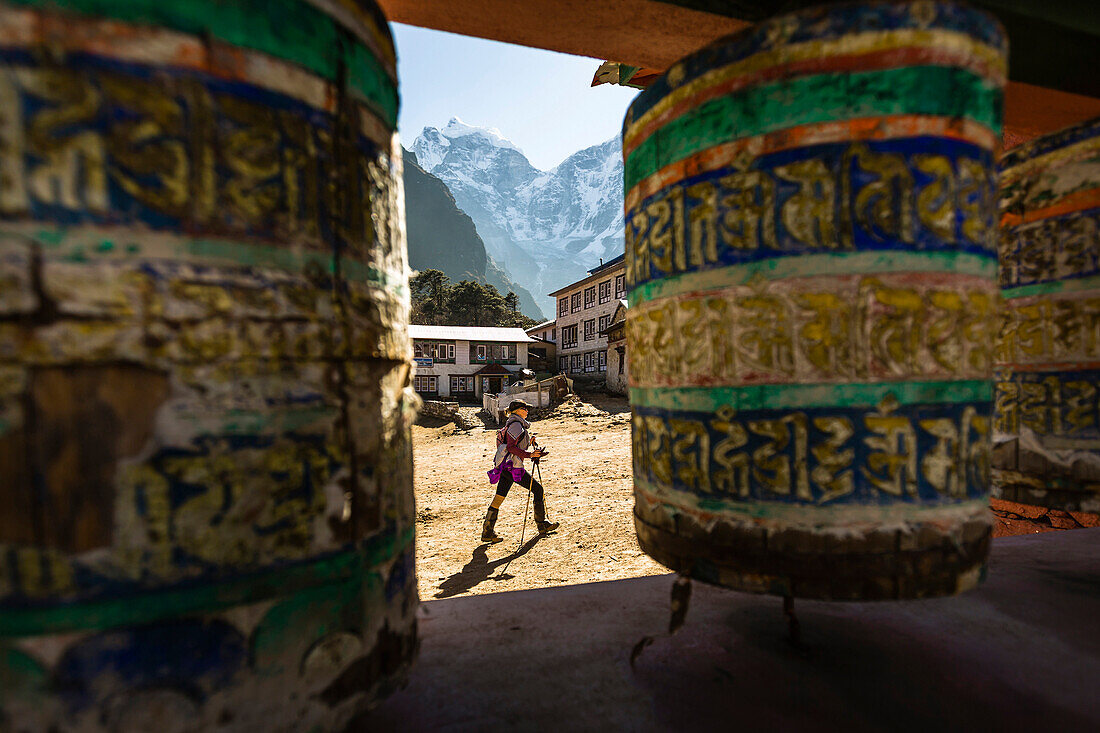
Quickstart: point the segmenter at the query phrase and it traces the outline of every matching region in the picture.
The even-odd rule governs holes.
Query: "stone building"
[[[413,385],[417,393],[425,399],[448,398],[454,400],[479,401],[484,393],[498,394],[528,366],[528,347],[535,341],[520,328],[504,328],[409,325],[409,331],[413,342],[416,367]]]
[[[558,370],[572,376],[601,376],[607,371],[607,338],[599,333],[607,328],[620,301],[626,297],[624,256],[620,256],[590,270],[588,276],[549,294],[556,299],[556,317]]]
[[[626,395],[628,391],[628,379],[629,375],[627,355],[626,328],[626,316],[628,306],[626,300],[619,300],[618,305],[612,315],[610,324],[599,333],[607,338],[607,363],[606,382],[608,390],[620,394]]]

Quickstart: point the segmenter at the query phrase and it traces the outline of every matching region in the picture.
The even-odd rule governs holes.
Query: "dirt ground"
[[[514,485],[501,509],[496,531],[505,541],[491,546],[479,542],[483,517],[496,488],[486,479],[495,449],[495,424],[462,432],[452,424],[425,420],[413,427],[417,516],[417,570],[421,600],[635,577],[669,572],[641,552],[636,542],[632,519],[629,407],[625,398],[589,396],[570,398],[545,418],[532,421],[531,433],[550,453],[541,464],[549,518],[562,524],[556,532],[540,538],[534,528],[533,509],[529,509],[524,543],[519,545],[528,491]]]

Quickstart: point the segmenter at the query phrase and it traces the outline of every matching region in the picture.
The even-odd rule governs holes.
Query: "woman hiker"
[[[543,486],[524,469],[524,460],[528,458],[536,461],[545,453],[535,445],[528,431],[530,424],[526,419],[531,405],[522,400],[513,400],[508,407],[509,415],[504,428],[497,432],[497,448],[494,460],[494,468],[489,472],[490,482],[497,484],[497,490],[484,518],[481,542],[496,543],[503,540],[494,531],[499,509],[513,483],[517,483],[531,491],[534,498],[534,514],[539,535],[544,535],[558,528],[560,523],[547,521]]]

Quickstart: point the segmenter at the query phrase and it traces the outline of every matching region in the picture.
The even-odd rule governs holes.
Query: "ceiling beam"
[[[391,21],[505,42],[663,70],[682,57],[720,37],[742,29],[763,18],[799,6],[819,4],[819,0],[377,0]],[[1010,83],[1006,92],[1006,127],[1013,139],[1025,139],[1100,115],[1100,22],[1095,15],[1095,0],[973,0],[996,14],[1003,22],[1010,37]]]

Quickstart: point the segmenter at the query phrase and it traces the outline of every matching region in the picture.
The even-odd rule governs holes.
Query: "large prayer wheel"
[[[663,564],[693,578],[739,590],[823,599],[892,599],[952,594],[975,586],[983,575],[992,526],[988,507],[992,397],[991,356],[997,301],[995,148],[999,138],[1006,59],[1004,32],[991,16],[951,3],[833,5],[777,17],[706,47],[674,65],[632,103],[624,123],[626,250],[636,528],[641,548]]]
[[[0,730],[335,730],[401,681],[416,649],[411,472],[408,307],[394,50],[386,21],[369,0],[23,0],[0,4],[0,506]]]
[[[997,370],[993,465],[993,496],[1014,501],[1070,511],[1100,512],[1100,242],[1100,118],[1031,141],[1006,153],[1001,165],[1001,273],[1003,320],[995,358]]]

